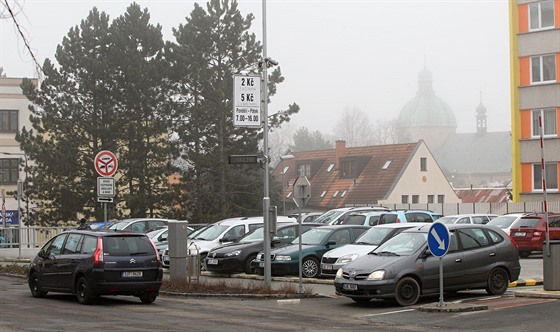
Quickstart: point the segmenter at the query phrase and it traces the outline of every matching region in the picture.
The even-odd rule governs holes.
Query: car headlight
[[[385,270],[379,270],[372,272],[367,278],[367,280],[383,280],[385,276]]]
[[[278,254],[275,258],[276,261],[290,261],[292,259],[291,256],[279,255]]]
[[[238,256],[241,252],[241,250],[237,250],[229,252],[224,255],[225,257]]]
[[[336,278],[341,278],[343,274],[343,270],[344,269],[340,268],[338,270],[337,269]]]
[[[343,256],[339,258],[338,258],[336,262],[340,264],[346,264],[351,262],[356,259],[359,255],[357,254],[350,254],[348,255]]]
[[[256,257],[256,260],[261,261],[263,258],[263,254],[259,253]]]

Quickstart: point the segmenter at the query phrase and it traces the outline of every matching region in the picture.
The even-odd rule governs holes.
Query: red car
[[[532,251],[543,251],[543,243],[546,239],[546,230],[545,217],[544,213],[525,215],[513,224],[510,230],[510,236],[518,246],[520,257],[528,257]],[[549,214],[548,216],[549,228],[549,236],[550,240],[560,240],[560,214]]]

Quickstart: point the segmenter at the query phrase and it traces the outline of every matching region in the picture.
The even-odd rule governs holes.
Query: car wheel
[[[312,257],[306,257],[302,262],[302,273],[303,277],[310,278],[314,278],[318,276],[319,274],[319,264],[318,260]]]
[[[31,292],[32,296],[36,298],[41,298],[46,296],[48,292],[42,290],[39,278],[37,273],[35,272],[33,273],[32,273],[29,279],[29,285]]]
[[[141,294],[139,297],[142,303],[146,304],[150,304],[154,302],[156,299],[158,295],[158,292],[148,292]]]
[[[525,258],[529,257],[530,253],[530,251],[519,251],[519,255],[520,257]]]
[[[399,305],[403,306],[407,306],[414,305],[418,301],[420,294],[420,287],[418,283],[414,278],[408,277],[404,277],[398,281],[395,290],[395,299]]]
[[[509,282],[508,273],[502,268],[496,268],[490,272],[490,274],[488,278],[487,285],[486,289],[487,293],[494,295],[499,295],[503,294],[507,290]]]
[[[89,286],[89,284],[86,278],[84,277],[80,277],[76,285],[76,295],[79,303],[84,304],[90,304],[95,300],[96,296],[92,292]]]
[[[369,298],[361,298],[351,297],[351,298],[354,302],[362,304],[370,302],[371,299]]]
[[[246,260],[244,266],[244,272],[247,274],[255,274],[255,269],[251,264],[254,259],[256,259],[256,255],[249,255],[249,256]]]

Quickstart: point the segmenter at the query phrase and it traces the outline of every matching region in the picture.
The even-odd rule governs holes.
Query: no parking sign
[[[111,151],[103,150],[98,153],[94,159],[94,165],[96,170],[100,176],[105,177],[109,177],[113,176],[116,172],[118,167],[118,162],[116,157]]]

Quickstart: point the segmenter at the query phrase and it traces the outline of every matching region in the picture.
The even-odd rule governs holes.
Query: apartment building
[[[560,129],[560,0],[509,0],[511,60],[512,136],[512,199],[517,202],[534,202],[543,200],[543,189],[546,185],[548,201],[560,201]],[[543,136],[541,150],[541,129]],[[542,181],[544,173],[547,181]]]

